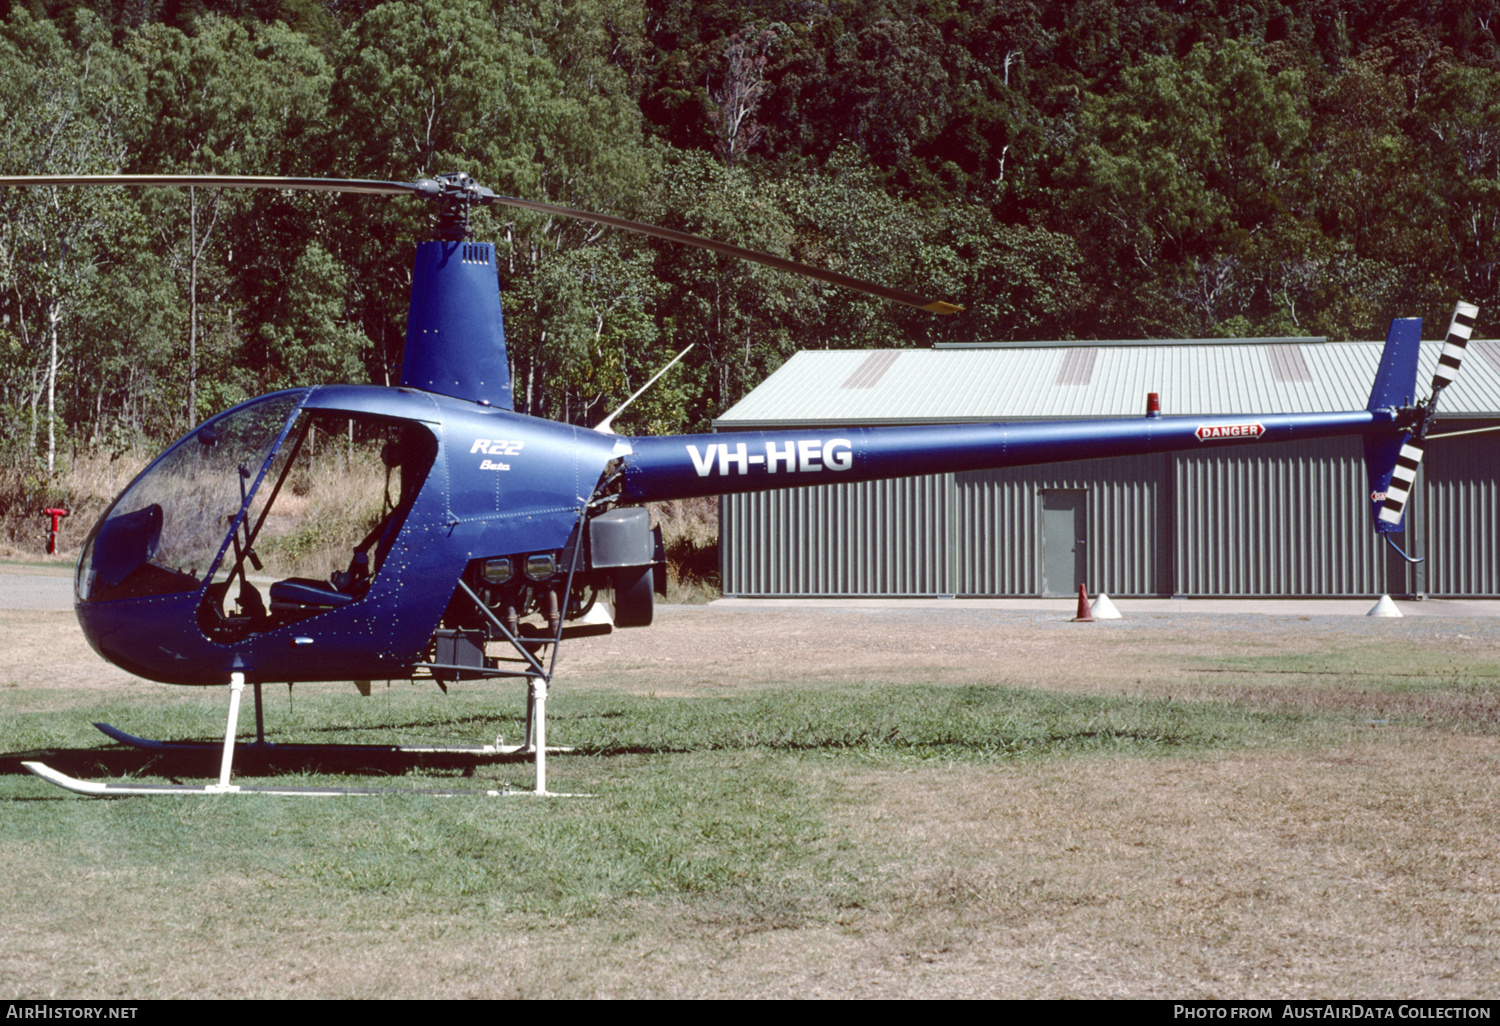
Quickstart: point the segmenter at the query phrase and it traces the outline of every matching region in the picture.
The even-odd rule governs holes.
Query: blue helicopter
[[[471,239],[470,213],[476,207],[498,204],[600,223],[756,262],[946,315],[961,307],[732,245],[638,222],[499,195],[459,172],[413,182],[214,176],[35,176],[0,178],[0,186],[169,186],[347,192],[418,197],[438,206],[438,238],[417,246],[400,386],[328,385],[282,391],[250,400],[209,419],[157,457],[115,500],[85,540],[75,574],[75,609],[86,638],[101,656],[135,675],[170,684],[231,688],[219,783],[205,786],[93,784],[29,762],[34,773],[83,794],[294,792],[286,787],[240,787],[229,782],[241,691],[254,687],[258,744],[264,745],[261,684],[430,677],[440,683],[519,676],[529,683],[526,742],[448,751],[536,759],[536,793],[545,793],[545,702],[559,643],[568,638],[651,624],[655,593],[663,585],[661,537],[643,504],[655,500],[1339,435],[1364,439],[1375,529],[1388,539],[1397,532],[1441,391],[1456,373],[1478,309],[1459,303],[1428,400],[1414,405],[1421,320],[1394,321],[1366,409],[1326,413],[1112,419],[973,425],[792,430],[629,438],[514,412],[494,246]],[[293,504],[315,437],[337,433],[352,420],[382,437],[388,491],[381,518],[350,551],[348,565],[321,579],[267,572],[256,547],[282,507]],[[100,726],[121,742],[155,750],[181,748]]]

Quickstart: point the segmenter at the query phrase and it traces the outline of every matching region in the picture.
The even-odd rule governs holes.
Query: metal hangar
[[[1114,596],[1495,596],[1500,593],[1500,434],[1451,434],[1500,424],[1500,342],[1475,340],[1462,378],[1445,393],[1438,438],[1428,445],[1404,537],[1408,552],[1426,561],[1408,566],[1371,532],[1362,446],[1353,438],[1235,447],[729,496],[721,500],[720,564],[723,592],[735,596],[1057,596],[1076,594],[1078,583]],[[1147,393],[1159,393],[1164,414],[1213,415],[1364,408],[1379,360],[1381,343],[1283,339],[947,344],[926,350],[801,351],[714,423],[719,432],[801,426],[953,423],[1145,415]],[[1419,382],[1429,380],[1442,343],[1424,341]]]

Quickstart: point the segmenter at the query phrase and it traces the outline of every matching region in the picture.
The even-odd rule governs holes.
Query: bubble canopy
[[[81,554],[75,584],[79,604],[197,591],[212,579],[245,520],[253,515],[256,493],[279,453],[308,389],[276,393],[242,404],[204,423],[158,458],[122,493],[92,533]]]

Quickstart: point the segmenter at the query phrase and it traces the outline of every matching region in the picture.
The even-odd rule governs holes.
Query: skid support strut
[[[581,797],[586,795],[552,793],[546,789],[546,765],[547,753],[545,723],[548,686],[555,670],[557,654],[562,638],[562,627],[559,623],[557,636],[541,640],[552,647],[549,663],[545,666],[528,644],[505,625],[464,581],[460,580],[457,587],[467,595],[481,614],[486,617],[496,633],[514,649],[524,663],[524,669],[516,672],[496,673],[497,676],[524,676],[528,683],[527,714],[523,753],[534,756],[536,777],[534,793],[539,796],[564,797]],[[571,570],[566,590],[571,593],[572,573],[576,566],[576,548],[574,566]],[[572,751],[570,747],[555,747],[550,750],[556,753]],[[535,644],[537,639],[529,639]]]
[[[240,702],[245,686],[244,673],[235,672],[231,674],[230,689],[230,701],[218,784],[210,790],[220,794],[231,789],[230,781]]]
[[[545,711],[547,695],[548,681],[546,677],[532,678],[530,686],[534,733],[533,742],[535,757],[535,792],[539,795],[546,795],[546,760],[547,752],[545,734]]]

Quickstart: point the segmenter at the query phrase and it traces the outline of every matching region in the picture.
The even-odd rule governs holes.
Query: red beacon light
[[[1146,417],[1149,419],[1156,419],[1162,417],[1159,393],[1153,392],[1147,393],[1147,402]]]

